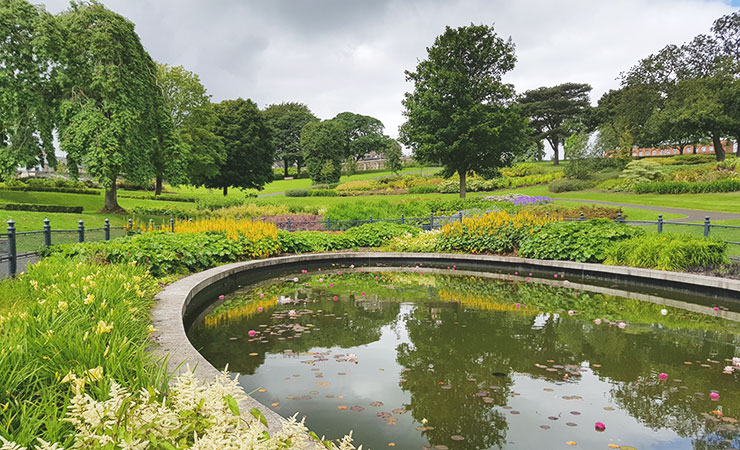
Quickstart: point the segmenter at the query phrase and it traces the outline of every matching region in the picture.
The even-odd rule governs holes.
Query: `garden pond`
[[[406,449],[543,449],[547,448],[724,449],[740,448],[740,360],[732,360],[740,355],[740,314],[732,304],[706,299],[698,305],[642,294],[616,296],[608,290],[569,282],[564,276],[522,273],[477,273],[449,268],[328,266],[322,269],[298,270],[223,293],[195,318],[187,331],[192,344],[216,367],[238,374],[240,384],[256,399],[285,417],[298,414],[317,435],[336,440],[352,429],[355,444],[374,449],[391,446]]]

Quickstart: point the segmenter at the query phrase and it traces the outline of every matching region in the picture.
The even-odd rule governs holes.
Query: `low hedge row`
[[[639,183],[633,186],[632,190],[637,193],[677,194],[690,193],[732,192],[740,191],[740,179],[726,179],[704,182],[689,182],[675,181],[653,182]]]
[[[118,193],[118,198],[125,198],[140,199],[161,201],[180,202],[189,202],[191,203],[195,202],[199,199],[195,197],[187,197],[174,194],[162,194],[158,195],[148,194],[137,194],[125,192]]]
[[[569,179],[558,179],[551,182],[548,187],[548,191],[555,193],[584,190],[592,188],[597,184],[591,180]]]
[[[6,210],[19,211],[47,212],[54,213],[70,213],[81,214],[84,208],[80,206],[45,205],[37,204],[24,204],[11,203],[0,205],[0,209]]]
[[[101,192],[85,188],[71,188],[63,187],[41,186],[26,186],[15,185],[11,186],[4,186],[0,187],[0,190],[33,192],[51,192],[70,193],[92,195],[101,195]]]

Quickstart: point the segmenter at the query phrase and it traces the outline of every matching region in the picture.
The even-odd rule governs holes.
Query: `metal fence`
[[[53,230],[48,219],[44,223],[43,230],[20,232],[16,232],[14,221],[8,221],[7,233],[0,234],[0,266],[7,267],[7,273],[0,272],[0,279],[4,276],[13,276],[24,269],[27,264],[34,262],[38,259],[38,251],[53,244],[107,240],[125,235],[127,229],[133,229],[132,218],[128,222],[128,227],[111,227],[107,218],[102,228],[85,228],[84,223],[81,219],[76,230]],[[270,221],[280,229],[288,231],[342,231],[368,223],[380,222],[404,224],[418,227],[424,230],[432,230],[453,222],[462,222],[464,217],[474,215],[461,211],[455,214],[421,217],[403,217],[392,219],[375,219],[370,217],[366,220],[333,221],[329,219],[304,220]],[[725,241],[730,247],[730,259],[740,262],[740,226],[712,224],[709,216],[701,223],[666,222],[660,214],[656,221],[636,221],[623,219],[620,212],[614,222],[648,228],[658,233],[669,232],[679,232],[697,236],[712,237]],[[171,218],[168,222],[162,223],[159,230],[175,232],[176,222]],[[584,221],[588,219],[581,213],[580,217],[563,219],[569,221]],[[150,219],[149,223],[150,229],[155,229],[154,220]]]
[[[79,242],[92,242],[106,240],[126,235],[126,227],[110,227],[109,219],[105,219],[103,227],[93,228],[86,228],[83,220],[79,220],[77,229],[70,230],[58,229],[53,229],[49,219],[44,219],[43,230],[27,231],[17,231],[13,220],[7,221],[7,233],[0,233],[0,265],[4,270],[0,270],[0,278],[8,276],[13,277],[18,273],[24,271],[26,266],[38,260],[39,251],[54,244],[59,244]]]

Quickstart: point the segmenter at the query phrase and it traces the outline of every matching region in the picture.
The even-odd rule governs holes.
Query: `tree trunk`
[[[157,175],[155,185],[155,196],[161,195],[162,191],[163,179],[161,175]]]
[[[286,159],[283,159],[284,167],[284,178],[287,178],[289,174],[289,165],[287,157]]]
[[[300,161],[301,160],[296,160],[297,170],[297,175],[296,177],[297,179],[300,178],[301,168],[302,167]]]
[[[721,142],[721,136],[717,133],[712,133],[712,139],[717,162],[718,161],[725,161],[725,152]]]
[[[228,186],[224,186],[223,189],[223,196],[227,196],[228,192]]]
[[[552,140],[548,140],[548,141],[551,145],[553,148],[554,152],[553,165],[559,165],[559,143],[558,139],[554,138]]]
[[[117,204],[117,192],[116,177],[113,180],[112,186],[106,189],[105,194],[105,202],[103,210],[100,212],[110,212],[117,213],[126,212]]]
[[[466,198],[466,172],[465,170],[461,170],[457,173],[459,173],[460,183],[460,198]]]

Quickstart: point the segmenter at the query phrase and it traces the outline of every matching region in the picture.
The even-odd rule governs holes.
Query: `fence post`
[[[369,223],[373,223],[373,219],[371,215],[369,217]]]
[[[584,221],[585,220],[584,213],[582,212],[581,211],[580,216],[579,220],[581,221]]]
[[[16,232],[15,223],[12,219],[7,221],[8,227],[7,226],[8,242],[9,264],[9,273],[12,278],[14,278],[16,274],[17,270],[17,262],[16,239]]]
[[[433,213],[430,213],[430,230],[434,228],[434,217]]]
[[[463,221],[463,211],[459,211],[459,220],[461,224]]]
[[[549,212],[550,211],[546,212],[546,219],[549,219]]]
[[[402,214],[401,217],[401,224],[404,224],[405,222],[404,214]]]
[[[50,221],[48,218],[43,220],[44,224],[43,228],[44,234],[45,247],[47,247],[47,248],[51,246],[51,230]]]
[[[174,218],[170,218],[170,226],[171,232],[173,232],[174,234],[175,228],[175,223]]]
[[[290,217],[288,217],[287,222],[288,231],[291,231],[291,221]]]
[[[189,218],[188,221],[190,223],[192,223],[192,218]]]
[[[659,216],[658,214],[658,223],[657,221],[658,229],[658,233],[662,233],[663,229],[663,217],[661,213]]]
[[[617,223],[621,223],[622,221],[622,214],[620,211],[617,216]]]
[[[704,228],[704,236],[707,237],[709,236],[710,232],[711,223],[710,222],[710,217],[708,216],[705,217]]]
[[[133,221],[130,217],[128,220],[128,231],[131,231],[133,228]]]
[[[81,218],[78,223],[78,240],[79,244],[84,242],[85,234],[84,222]]]
[[[110,239],[110,223],[108,218],[104,219],[104,239],[107,241],[111,240]]]
[[[331,229],[331,225],[329,224],[331,224],[330,219],[331,218],[327,217],[327,221],[326,226],[327,231],[329,231]]]

